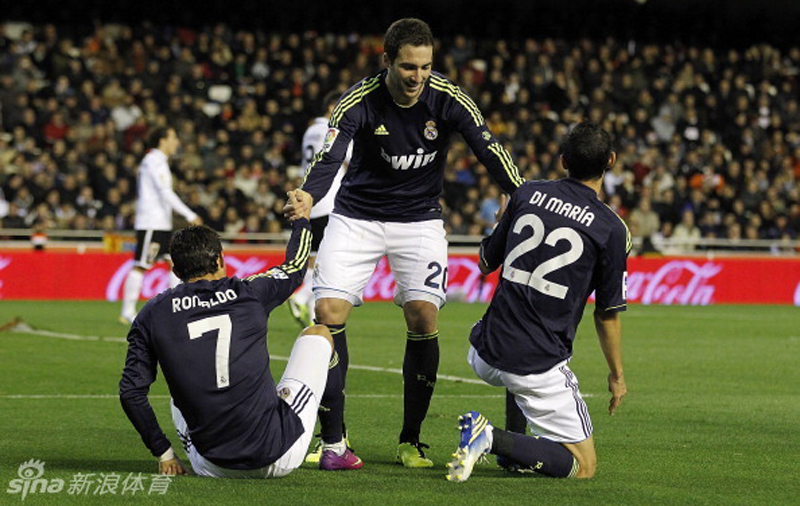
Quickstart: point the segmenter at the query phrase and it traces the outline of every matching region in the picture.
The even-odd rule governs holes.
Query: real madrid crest
[[[435,140],[438,136],[438,132],[435,121],[430,121],[426,122],[426,126],[424,131],[424,135],[427,140]]]
[[[278,395],[281,399],[285,400],[290,396],[291,392],[290,388],[284,387],[278,391]]]

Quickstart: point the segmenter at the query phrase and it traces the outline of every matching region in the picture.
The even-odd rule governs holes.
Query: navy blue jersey
[[[595,191],[573,178],[556,181],[538,181],[525,183],[513,194],[506,211],[492,234],[482,241],[481,257],[492,270],[503,264],[499,284],[485,315],[472,330],[470,341],[482,358],[493,367],[519,375],[542,373],[572,355],[573,340],[588,297],[594,289],[598,311],[620,311],[626,308],[625,280],[627,255],[631,245],[629,233],[625,224],[613,211],[598,199]]]
[[[129,347],[120,386],[120,397],[125,411],[153,455],[159,456],[171,446],[160,428],[147,398],[149,387],[156,379],[156,364],[160,364],[172,397],[187,423],[192,442],[203,457],[220,466],[231,469],[253,469],[263,467],[275,461],[290,448],[304,431],[299,417],[278,397],[269,367],[270,360],[266,342],[268,317],[271,310],[284,302],[303,281],[311,242],[308,220],[296,220],[284,264],[243,280],[235,278],[185,283],[163,292],[148,302],[137,316],[127,337]]]
[[[509,154],[491,133],[475,103],[457,86],[438,73],[432,73],[417,103],[410,107],[401,107],[394,102],[386,84],[387,70],[359,82],[341,97],[330,119],[328,132],[322,149],[315,157],[309,168],[303,187],[318,202],[327,192],[346,154],[349,143],[353,141],[352,158],[335,201],[334,212],[357,219],[404,222],[441,218],[439,198],[443,188],[444,169],[451,135],[455,132],[460,133],[480,162],[484,164],[504,192],[511,194],[523,181]]]

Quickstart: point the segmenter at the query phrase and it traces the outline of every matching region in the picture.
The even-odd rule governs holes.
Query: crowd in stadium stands
[[[304,33],[272,34],[237,31],[221,24],[202,30],[144,26],[99,25],[88,36],[65,36],[53,25],[32,27],[13,38],[0,32],[0,216],[3,228],[131,230],[137,165],[145,153],[144,138],[152,125],[173,125],[182,141],[182,153],[171,163],[178,193],[211,227],[224,232],[280,232],[286,225],[281,214],[286,190],[298,186],[299,142],[308,122],[321,112],[321,99],[332,88],[341,91],[380,68],[381,36]],[[800,226],[800,47],[779,50],[766,44],[741,50],[674,45],[642,45],[620,40],[471,40],[458,36],[442,40],[435,53],[434,68],[456,82],[478,103],[495,135],[505,143],[526,179],[563,177],[557,150],[568,127],[584,117],[600,123],[613,134],[619,161],[606,178],[604,199],[628,224],[634,236],[648,239],[644,244],[658,246],[664,238],[680,238],[689,243],[698,238],[797,238]],[[449,151],[443,202],[446,227],[451,234],[481,235],[490,228],[499,205],[499,191],[460,138]]]

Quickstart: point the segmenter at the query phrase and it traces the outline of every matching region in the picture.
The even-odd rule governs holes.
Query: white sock
[[[488,444],[487,452],[491,449],[493,442],[493,426],[489,423],[486,428],[483,430],[485,431],[487,436]]]
[[[136,304],[140,296],[144,275],[140,270],[133,268],[129,272],[126,278],[123,289],[123,299],[121,315],[129,320],[133,320],[136,314]]]
[[[174,288],[180,284],[181,282],[180,277],[179,279],[171,269],[170,271],[170,279],[169,284],[170,288]]]
[[[342,456],[345,452],[347,450],[347,446],[343,438],[339,442],[331,444],[322,442],[322,451],[332,451],[338,456]]]

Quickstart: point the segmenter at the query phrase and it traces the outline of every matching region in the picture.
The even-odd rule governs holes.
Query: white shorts
[[[327,379],[328,367],[332,350],[330,344],[324,337],[315,335],[303,335],[296,340],[284,373],[276,388],[282,398],[301,419],[304,431],[300,438],[275,462],[262,468],[250,470],[233,470],[218,466],[203,457],[191,442],[186,421],[181,413],[171,400],[172,415],[174,423],[195,474],[201,476],[224,478],[275,478],[285,476],[302,464],[313,436],[317,413]],[[308,395],[300,396],[309,390],[312,396],[305,402],[294,403],[295,399],[304,400]]]
[[[577,378],[567,365],[568,360],[559,363],[544,373],[522,376],[502,371],[491,366],[482,359],[471,345],[468,354],[468,362],[479,377],[491,385],[506,387],[514,396],[517,404],[524,414],[534,435],[546,438],[559,443],[578,443],[589,438],[593,430],[587,407],[580,393]]]
[[[169,247],[172,234],[172,231],[158,230],[136,230],[136,248],[134,253],[135,265],[145,270],[151,269],[156,261],[161,259],[170,260]]]
[[[379,261],[386,255],[396,283],[394,302],[401,306],[410,301],[420,300],[430,302],[441,308],[446,301],[447,255],[447,243],[442,219],[405,223],[360,220],[332,213],[316,259],[313,276],[313,288],[316,298],[334,298],[348,300],[354,307],[363,304],[363,292]]]

